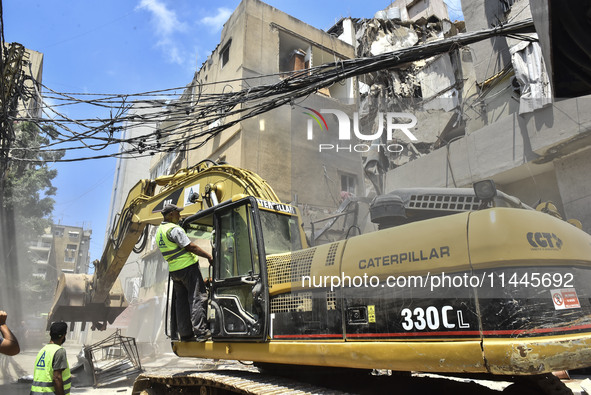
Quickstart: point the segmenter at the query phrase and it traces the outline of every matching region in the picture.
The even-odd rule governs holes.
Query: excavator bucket
[[[107,321],[110,325],[125,308],[129,305],[125,299],[120,282],[116,281],[109,293],[108,297],[104,303],[92,303],[89,297],[94,278],[94,275],[64,273],[59,278],[53,303],[48,317],[47,330],[54,321],[74,322],[93,322],[93,329],[105,329]]]

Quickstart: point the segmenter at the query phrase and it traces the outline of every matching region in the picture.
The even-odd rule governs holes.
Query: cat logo
[[[536,250],[560,250],[563,244],[562,240],[553,233],[537,232],[529,232],[526,236],[527,240],[532,247]]]
[[[36,365],[36,367],[41,368],[45,368],[45,356],[46,352],[44,351]]]

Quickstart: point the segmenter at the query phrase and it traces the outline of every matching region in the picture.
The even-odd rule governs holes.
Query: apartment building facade
[[[92,234],[92,230],[81,227],[57,224],[53,224],[51,229],[53,241],[53,247],[55,259],[55,266],[58,276],[62,273],[88,273],[90,262],[90,253],[89,255],[90,239]]]
[[[334,109],[352,113],[356,102],[356,86],[354,80],[350,79],[330,86],[302,99],[240,122],[226,129],[198,149],[193,149],[198,142],[189,142],[184,148],[186,153],[167,153],[153,159],[152,169],[175,171],[180,168],[189,167],[205,159],[224,162],[254,171],[269,183],[284,202],[294,202],[323,210],[335,210],[335,198],[343,190],[360,194],[362,181],[361,155],[354,152],[319,152],[319,143],[337,143],[336,135],[316,133],[310,141],[307,137],[308,116],[305,108],[319,109]],[[201,95],[235,92],[254,86],[277,83],[294,71],[340,60],[354,58],[354,47],[327,33],[304,23],[258,0],[243,0],[223,26],[220,43],[197,72],[180,99],[184,104]],[[336,117],[326,116],[329,130],[338,130]],[[229,123],[237,118],[220,114],[216,124]],[[204,133],[207,129],[201,128],[187,133]],[[151,175],[160,175],[160,170]],[[165,127],[172,127],[164,121]]]

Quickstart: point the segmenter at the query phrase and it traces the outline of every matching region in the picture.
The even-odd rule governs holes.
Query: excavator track
[[[273,394],[291,394],[295,395],[312,394],[345,394],[345,392],[329,389],[311,384],[299,382],[291,379],[260,374],[255,372],[245,371],[188,372],[178,373],[169,372],[152,372],[138,376],[133,387],[132,394],[137,395],[186,394],[214,395],[237,394],[258,394],[262,395]]]
[[[136,395],[193,394],[207,395],[250,394],[264,395],[271,394],[359,394],[389,393],[395,389],[401,393],[428,393],[455,394],[459,393],[488,395],[499,394],[540,395],[565,395],[574,393],[560,379],[550,374],[530,376],[507,376],[505,381],[512,381],[512,384],[502,389],[490,384],[497,380],[503,381],[502,376],[494,379],[490,377],[455,379],[443,376],[426,376],[418,373],[414,375],[409,372],[374,373],[367,375],[353,371],[337,371],[319,367],[307,371],[295,366],[289,371],[264,371],[233,369],[235,368],[211,371],[196,371],[160,370],[142,374],[135,381],[132,394]],[[475,382],[474,379],[483,381]]]
[[[519,377],[515,379],[515,383],[507,387],[503,392],[506,395],[516,394],[525,395],[531,394],[558,395],[571,395],[573,394],[572,390],[565,385],[560,379],[552,374],[543,374],[545,375],[540,375]]]

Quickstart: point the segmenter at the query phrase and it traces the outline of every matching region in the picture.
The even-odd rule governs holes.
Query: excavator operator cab
[[[212,286],[210,295],[209,314],[213,337],[226,340],[239,339],[263,340],[265,335],[268,306],[268,301],[262,292],[266,287],[266,279],[261,274],[265,261],[261,259],[262,243],[262,237],[256,204],[247,198],[214,211],[214,221],[217,238],[214,245],[214,262]]]
[[[209,294],[208,314],[213,340],[262,341],[266,339],[269,320],[269,303],[266,267],[266,256],[270,254],[283,253],[301,249],[306,241],[300,230],[296,209],[288,205],[270,202],[252,197],[244,197],[222,203],[186,218],[182,225],[190,236],[211,237],[213,264]]]

